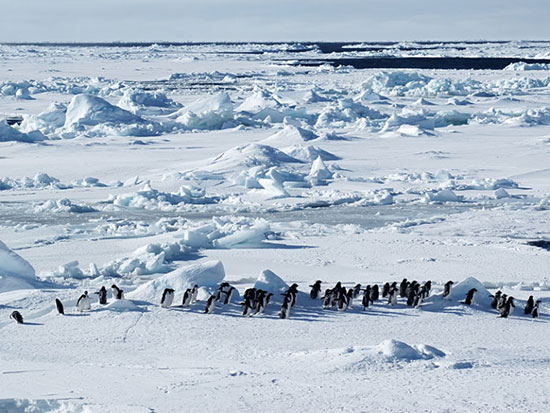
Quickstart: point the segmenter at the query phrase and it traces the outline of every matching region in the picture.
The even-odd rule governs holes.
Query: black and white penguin
[[[533,310],[534,306],[534,297],[532,296],[530,296],[527,301],[526,305],[524,309],[524,314],[531,314]]]
[[[172,304],[174,299],[175,294],[175,290],[170,288],[165,288],[162,295],[161,302],[161,307],[165,308],[169,308]]]
[[[206,314],[210,314],[214,311],[215,307],[216,297],[215,295],[211,295],[208,299],[206,304],[205,311]]]
[[[369,285],[365,288],[364,293],[362,300],[363,310],[364,310],[369,307],[370,304],[372,299],[371,297],[372,293],[371,286]]]
[[[291,304],[290,306],[290,301],[289,299],[285,299],[282,304],[281,309],[279,313],[279,317],[282,319],[286,319],[289,318],[290,314]]]
[[[187,288],[184,294],[182,302],[182,306],[186,307],[191,305],[192,296],[192,292],[190,288]]]
[[[123,290],[122,290],[117,286],[114,283],[111,287],[112,291],[112,295],[114,299],[120,300],[124,299]]]
[[[55,302],[57,311],[59,315],[64,315],[64,307],[62,303],[59,299],[56,298]]]
[[[298,288],[298,284],[295,283],[291,285],[288,290],[287,293],[290,294],[291,300],[291,307],[293,307],[296,305],[297,301]]]
[[[538,318],[539,316],[539,306],[541,302],[541,300],[537,300],[534,305],[532,312],[531,311],[532,318]]]
[[[105,287],[106,286],[102,286],[99,291],[94,294],[98,294],[98,298],[99,304],[103,305],[107,304],[107,291]]]
[[[331,289],[326,289],[325,292],[323,299],[323,308],[326,309],[327,309],[331,307],[331,303],[332,293]]]
[[[500,310],[500,317],[502,318],[506,318],[512,313],[515,306],[513,301],[513,297],[510,296]]]
[[[382,297],[385,298],[388,296],[390,288],[390,286],[389,282],[386,282],[383,287],[382,292]]]
[[[491,304],[491,306],[493,309],[497,309],[502,292],[499,290],[493,295],[491,295],[492,299]]]
[[[443,298],[450,299],[451,290],[452,286],[454,283],[453,281],[449,281],[445,283],[444,286]]]
[[[371,301],[373,302],[377,301],[379,298],[380,293],[379,292],[379,286],[376,284],[374,284],[371,290],[371,295],[370,293]]]
[[[216,301],[220,302],[224,300],[225,292],[226,294],[226,289],[229,289],[230,285],[226,282],[222,282],[219,286],[216,295]]]
[[[313,299],[317,299],[319,296],[321,289],[321,283],[323,283],[319,280],[318,280],[312,285],[310,285],[311,289],[310,293],[310,297]]]
[[[424,284],[425,288],[425,297],[422,298],[426,298],[429,297],[431,289],[431,281],[429,280]]]
[[[15,310],[10,314],[10,318],[14,320],[15,320],[15,322],[19,324],[23,324],[24,322],[23,317],[19,311]]]
[[[470,306],[473,302],[475,294],[478,290],[474,288],[471,288],[466,295],[465,302],[464,300],[463,304]]]
[[[191,300],[191,304],[195,304],[196,303],[199,289],[198,285],[195,284],[191,291],[192,295]]]
[[[406,278],[404,278],[401,283],[399,289],[399,294],[401,298],[405,298],[407,296],[406,294],[406,290],[409,284]]]
[[[246,317],[248,317],[252,316],[255,307],[255,303],[252,297],[249,295],[250,296],[246,297],[241,305],[243,306],[243,310],[242,315]]]
[[[411,287],[410,286],[407,290],[407,306],[413,306],[415,300],[416,294],[415,289]]]
[[[413,302],[413,307],[415,308],[419,308],[422,303],[425,296],[425,294],[424,285],[419,292],[415,294],[415,296]]]
[[[91,302],[87,291],[85,291],[79,298],[77,302],[77,308],[79,312],[87,311],[91,310]]]
[[[399,293],[398,289],[394,286],[392,286],[389,291],[388,296],[388,304],[393,306],[397,304],[398,296]]]
[[[224,305],[230,303],[234,293],[234,291],[236,291],[235,287],[231,286],[230,287],[228,283],[228,288],[227,290],[223,292],[223,303]]]
[[[353,297],[354,299],[358,297],[361,291],[361,284],[357,283],[353,289]]]
[[[500,311],[502,307],[506,304],[508,295],[504,294],[501,294],[501,295],[497,304],[497,308],[496,309]]]

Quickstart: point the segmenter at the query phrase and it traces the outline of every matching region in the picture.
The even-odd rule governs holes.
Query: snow
[[[3,78],[0,84],[0,378],[0,411],[35,411],[146,412],[248,410],[257,405],[268,411],[518,411],[547,412],[548,399],[543,385],[550,380],[548,357],[550,284],[548,241],[550,237],[550,103],[548,70],[357,70],[350,66],[301,66],[304,60],[422,56],[547,58],[546,42],[462,43],[397,42],[392,44],[347,44],[329,54],[316,44],[0,45]],[[415,309],[402,298],[393,306],[381,299],[363,311],[360,295],[345,312],[328,309],[309,297],[310,285],[321,279],[323,293],[340,281],[346,288],[402,281],[432,282],[431,294]],[[242,318],[241,296],[252,286],[275,294],[263,313]],[[515,298],[516,310],[506,319],[490,306],[490,295],[499,290]],[[223,282],[235,288],[231,303],[216,302],[213,314],[205,314],[205,303]],[[284,292],[296,282],[299,297],[287,320],[278,317]],[[96,292],[115,283],[124,291],[125,299],[99,304]],[[540,319],[522,311],[529,296],[541,300]],[[169,309],[159,307],[164,288],[175,288],[177,297]],[[78,313],[75,302],[85,290],[91,295],[91,311]],[[199,284],[198,302],[181,306],[185,289]],[[20,326],[8,318],[17,309],[26,321]],[[451,297],[442,299],[443,285],[454,280]],[[462,302],[471,288],[478,290],[470,307]],[[58,316],[54,299],[62,300],[67,315]]]
[[[175,301],[179,301],[177,297],[182,295],[187,288],[192,288],[195,284],[201,287],[206,287],[215,288],[224,280],[225,276],[224,265],[219,261],[208,261],[203,263],[182,267],[175,270],[142,285],[132,292],[126,295],[128,299],[147,301],[151,303],[160,302],[164,288],[171,288],[176,290],[176,297]]]

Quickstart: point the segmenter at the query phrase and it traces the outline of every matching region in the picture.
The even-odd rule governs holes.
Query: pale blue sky
[[[548,0],[462,0],[458,1],[436,0],[413,1],[409,0],[275,0],[271,1],[257,0],[62,0],[0,0],[0,41],[215,41],[358,40],[398,40],[509,39],[550,39],[550,5]]]

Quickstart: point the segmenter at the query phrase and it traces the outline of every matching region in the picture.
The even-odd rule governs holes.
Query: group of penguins
[[[345,311],[350,308],[353,300],[359,297],[363,293],[361,302],[364,310],[380,299],[386,299],[389,305],[397,304],[398,297],[406,299],[407,306],[418,308],[431,293],[431,281],[420,284],[416,281],[409,282],[405,277],[398,286],[397,282],[383,284],[381,293],[378,284],[368,285],[363,289],[361,283],[347,289],[339,282],[332,288],[327,288],[321,297],[322,281],[318,280],[311,286],[310,297],[315,300],[321,299],[324,310],[335,308],[339,311]],[[270,292],[255,288],[248,288],[245,292],[241,303],[243,316],[248,317],[263,313],[273,296]],[[230,303],[236,288],[224,281],[219,286],[216,294],[210,296],[207,300],[204,313],[210,314],[214,311],[216,303],[226,304]],[[514,298],[498,291],[492,296],[491,307],[499,312],[501,318],[507,318],[515,309]],[[278,316],[283,319],[289,318],[291,309],[296,305],[298,292],[298,284],[293,284],[282,294],[283,300]],[[198,284],[185,290],[183,297],[182,306],[187,307],[196,304],[199,288]],[[530,295],[523,312],[538,319],[541,300],[536,300]],[[91,299],[86,290],[79,298],[76,306],[78,311],[82,312],[91,310]],[[161,307],[168,308],[172,305],[175,295],[175,289],[165,288],[161,300]],[[94,293],[98,296],[99,304],[107,305],[107,290],[103,285],[100,290]],[[466,305],[472,305],[477,289],[472,288],[467,293],[462,303]],[[123,291],[113,283],[111,289],[113,298],[117,300],[124,299]],[[450,296],[453,280],[444,284],[443,298],[447,300]],[[23,317],[19,311],[13,311],[10,317],[20,324],[24,322]],[[56,307],[59,314],[64,314],[64,307],[60,299],[55,299]]]

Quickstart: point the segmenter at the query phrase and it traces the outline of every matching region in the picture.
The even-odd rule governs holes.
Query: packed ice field
[[[515,62],[501,70],[361,69],[329,64],[322,59],[420,56],[550,58],[550,42],[501,42],[497,43],[393,43],[338,45],[294,44],[0,45],[0,412],[152,412],[264,410],[398,412],[546,412],[550,410],[550,273],[550,65]],[[399,288],[404,278],[421,288],[431,281],[431,292],[411,304],[407,294],[381,297],[386,282]],[[515,299],[505,318],[492,300],[498,292]],[[381,296],[364,307],[364,289],[378,285]],[[537,303],[538,317],[524,310],[530,297]],[[362,288],[346,300],[333,291],[352,291],[358,283]],[[86,290],[91,307],[76,304]],[[312,299],[311,288],[319,279],[320,293]],[[124,291],[120,299],[112,295],[112,284]],[[16,311],[24,318],[21,325],[9,316]],[[476,288],[471,305],[465,304],[467,293]],[[246,308],[252,287],[260,291]],[[106,303],[100,303],[100,288],[106,287]],[[63,304],[65,315],[58,314],[56,298]],[[446,297],[444,289],[447,281],[455,282]],[[319,62],[312,67],[300,63],[305,59]],[[171,302],[160,303],[167,288]]]

